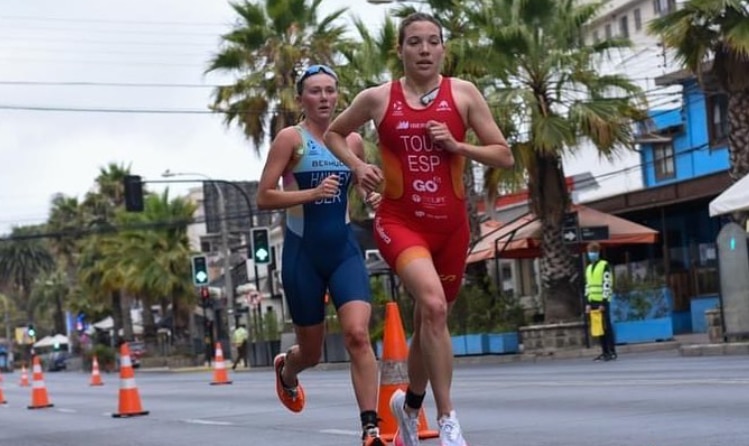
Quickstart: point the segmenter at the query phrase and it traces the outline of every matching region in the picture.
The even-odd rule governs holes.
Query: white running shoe
[[[390,400],[390,408],[393,415],[396,419],[398,426],[398,430],[395,435],[394,444],[400,446],[419,446],[418,425],[418,412],[414,415],[407,413],[405,409],[405,392],[399,389],[394,392]]]
[[[439,436],[442,446],[468,446],[467,443],[463,437],[461,428],[458,420],[455,411],[451,411],[449,416],[444,416],[438,420],[439,430]]]

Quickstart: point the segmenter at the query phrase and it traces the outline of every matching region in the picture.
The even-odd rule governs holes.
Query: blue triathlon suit
[[[340,185],[338,195],[331,198],[318,200],[289,208],[286,213],[286,224],[282,258],[282,277],[285,294],[292,320],[297,326],[310,326],[323,323],[325,315],[324,295],[328,290],[336,310],[349,301],[359,300],[369,302],[371,298],[368,275],[362,253],[349,222],[347,194],[352,178],[351,171],[303,127],[296,126],[303,142],[294,155],[296,162],[284,175],[284,190],[301,190],[315,188],[326,178],[333,174],[338,175]]]

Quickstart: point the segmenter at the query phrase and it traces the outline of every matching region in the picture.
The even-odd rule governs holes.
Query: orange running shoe
[[[276,356],[274,360],[274,366],[276,374],[276,389],[278,397],[282,404],[291,411],[297,413],[303,410],[305,402],[305,396],[303,388],[299,383],[294,387],[286,387],[283,382],[281,376],[281,372],[285,363],[286,353],[281,353]]]

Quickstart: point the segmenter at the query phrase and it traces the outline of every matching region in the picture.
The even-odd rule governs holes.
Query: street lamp
[[[178,173],[167,170],[161,176],[166,178],[180,176],[192,176],[201,177],[211,182],[217,192],[219,199],[219,203],[221,247],[223,254],[224,288],[227,299],[227,313],[234,314],[234,288],[231,273],[232,274],[230,257],[231,255],[228,238],[228,232],[226,208],[222,189],[217,182],[207,175],[201,173],[191,172]],[[229,327],[228,335],[231,336],[231,317],[227,317],[227,323]]]

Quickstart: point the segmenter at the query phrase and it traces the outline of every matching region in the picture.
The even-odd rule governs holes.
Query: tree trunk
[[[151,305],[146,298],[141,299],[142,314],[143,336],[145,342],[147,343],[156,344],[156,339],[157,333],[155,321],[153,314],[151,310]]]
[[[477,192],[475,186],[474,163],[468,160],[464,173],[463,180],[465,189],[467,210],[468,214],[471,245],[472,247],[474,242],[481,237],[480,220],[477,204],[481,198]],[[489,281],[486,279],[488,275],[486,262],[480,261],[466,265],[466,276],[471,282],[481,286],[483,290],[489,294]]]
[[[55,289],[55,314],[54,321],[55,329],[56,333],[62,334],[66,334],[66,327],[63,306],[62,302],[62,298]]]
[[[120,331],[123,325],[123,321],[121,300],[121,296],[119,291],[114,291],[111,293],[113,316],[112,314],[113,322],[113,328],[112,341],[114,346],[118,346],[121,338]]]
[[[575,283],[578,274],[571,252],[563,242],[562,229],[564,215],[568,208],[569,198],[560,155],[535,152],[533,165],[529,167],[531,205],[534,213],[542,222],[542,257],[540,263],[540,271],[545,305],[544,312],[546,322],[556,322],[576,319],[580,313],[579,291]]]
[[[120,292],[121,298],[120,300],[122,316],[123,339],[129,342],[134,340],[133,324],[132,320],[131,309],[132,305],[131,304],[132,297],[123,291]]]
[[[749,173],[749,90],[744,90],[740,92],[732,92],[729,96],[728,108],[729,130],[729,144],[730,162],[729,173],[734,182],[739,180]],[[740,212],[732,215],[733,220],[744,228],[748,217],[746,212]]]

